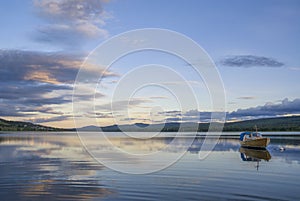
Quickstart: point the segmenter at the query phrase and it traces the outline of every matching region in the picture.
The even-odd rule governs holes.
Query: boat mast
[[[259,168],[259,164],[260,160],[257,160],[257,165],[255,166],[258,172]]]

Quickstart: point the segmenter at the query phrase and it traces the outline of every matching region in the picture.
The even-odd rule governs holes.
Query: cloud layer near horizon
[[[228,114],[230,119],[231,118],[250,118],[269,117],[273,117],[293,114],[298,115],[300,114],[300,99],[288,100],[288,98],[286,98],[277,104],[271,103],[266,103],[265,105],[261,106],[253,107],[245,109],[239,109],[235,111]]]
[[[287,115],[300,115],[300,99],[289,100],[286,98],[277,104],[273,103],[266,103],[265,105],[243,109],[238,109],[235,111],[226,113],[226,121],[235,120],[243,120],[261,118],[265,118],[282,116]],[[183,122],[207,122],[214,121],[211,118],[211,112],[200,111],[196,110],[190,110],[185,112],[175,111],[166,111],[160,114],[166,116],[166,122],[178,122],[176,121]]]

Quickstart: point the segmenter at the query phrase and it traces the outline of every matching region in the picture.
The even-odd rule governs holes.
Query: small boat
[[[262,135],[256,131],[257,132],[244,132],[240,134],[240,143],[242,147],[256,148],[263,149],[267,147],[270,142],[270,138],[264,137],[262,137]]]

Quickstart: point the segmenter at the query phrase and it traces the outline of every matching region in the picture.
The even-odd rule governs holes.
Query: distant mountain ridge
[[[228,122],[224,124],[223,131],[252,131],[254,126],[256,125],[259,131],[300,131],[300,116],[292,116],[288,117],[283,117],[269,118],[249,120],[234,122]],[[180,126],[180,131],[187,132],[195,132],[196,128],[198,128],[197,132],[206,132],[209,127],[209,123],[197,123],[189,122],[183,123],[171,122],[164,124],[149,124],[139,123],[124,125],[113,125],[109,126],[101,127],[102,131],[107,132],[131,131],[134,132],[177,132]],[[49,127],[31,123],[30,122],[12,121],[5,120],[0,118],[0,131],[75,131],[75,128],[67,129],[57,128],[53,127]],[[83,131],[99,131],[100,127],[92,125],[91,126],[87,126],[77,129]]]
[[[223,131],[237,131],[235,132],[242,131],[250,131],[254,130],[254,126],[256,125],[260,131],[300,131],[300,116],[292,116],[288,117],[282,117],[268,118],[248,120],[233,122],[228,122],[224,124]],[[152,131],[173,132],[177,132],[180,126],[180,130],[186,132],[195,132],[195,127],[196,129],[198,125],[198,132],[206,132],[209,127],[209,123],[197,123],[189,122],[183,123],[172,122],[164,124],[146,124],[140,123],[125,125],[113,125],[109,126],[101,127],[102,131],[109,132],[129,131],[136,132],[148,132]],[[91,131],[99,131],[100,127],[94,126],[89,126],[87,127],[80,128],[80,130]]]

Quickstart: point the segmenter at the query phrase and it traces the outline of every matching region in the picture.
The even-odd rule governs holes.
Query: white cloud
[[[38,34],[35,39],[39,41],[55,43],[60,43],[66,45],[71,45],[75,43],[79,43],[85,40],[90,39],[95,39],[99,37],[108,37],[108,31],[103,28],[105,25],[107,19],[111,18],[111,15],[103,9],[103,4],[109,1],[97,0],[34,0],[34,5],[37,9],[37,12],[40,17],[46,21],[46,23],[38,28]]]
[[[288,100],[286,97],[285,99],[281,101],[282,102],[277,104],[271,103],[266,103],[265,105],[244,109],[239,109],[235,111],[228,114],[229,119],[230,118],[235,118],[250,117],[254,118],[265,117],[270,117],[281,116],[289,114],[299,114],[300,112],[300,99]]]

